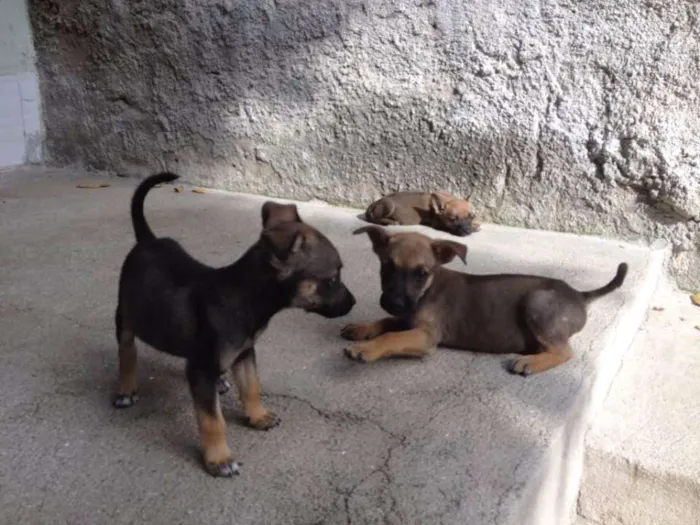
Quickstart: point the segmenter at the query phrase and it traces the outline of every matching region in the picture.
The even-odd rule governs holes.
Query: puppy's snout
[[[328,318],[333,318],[343,316],[350,312],[356,303],[356,300],[353,294],[348,290],[346,286],[341,285],[333,295],[333,298],[321,307],[314,310],[316,312]]]
[[[408,302],[403,294],[399,294],[383,293],[380,299],[380,305],[384,310],[393,315],[397,315],[406,311],[408,306]]]
[[[461,236],[470,235],[473,231],[473,223],[475,216],[471,214],[455,225],[454,233]]]
[[[344,293],[342,303],[344,308],[348,309],[343,313],[348,313],[356,303],[356,300],[354,296],[347,287],[343,286]]]

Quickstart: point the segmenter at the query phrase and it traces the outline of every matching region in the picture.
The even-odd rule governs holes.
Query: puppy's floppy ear
[[[377,226],[364,226],[354,231],[352,235],[359,235],[357,234],[367,233],[369,236],[375,251],[385,246],[389,239],[389,234],[383,229]]]
[[[302,222],[295,204],[280,204],[272,201],[268,201],[263,204],[261,212],[263,228],[270,228],[283,223],[290,222]]]
[[[437,193],[431,193],[430,198],[430,209],[435,215],[439,215],[443,213],[445,206],[443,201]]]
[[[430,244],[435,257],[440,264],[446,264],[450,262],[457,256],[466,264],[467,246],[457,242],[446,240],[435,240]]]

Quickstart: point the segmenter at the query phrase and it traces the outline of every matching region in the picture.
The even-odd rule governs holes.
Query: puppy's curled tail
[[[585,292],[581,292],[583,297],[586,302],[590,302],[596,299],[608,294],[617,289],[623,284],[628,271],[628,264],[623,262],[624,263],[619,264],[615,277],[607,284],[601,288]]]
[[[156,238],[145,219],[144,212],[144,201],[148,192],[156,185],[165,182],[170,182],[179,178],[179,176],[169,172],[165,172],[152,175],[141,182],[135,191],[131,203],[131,216],[135,235],[137,243],[155,239]]]

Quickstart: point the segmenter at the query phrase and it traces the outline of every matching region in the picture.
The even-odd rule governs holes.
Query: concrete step
[[[648,318],[635,340],[586,439],[586,461],[579,503],[579,513],[599,525],[700,525],[700,375],[700,308],[692,304],[687,293],[676,290],[664,280],[654,296]]]
[[[0,450],[2,454],[0,509],[6,523],[182,523],[235,524],[378,524],[561,525],[572,520],[582,470],[584,433],[643,319],[662,267],[664,251],[587,237],[485,225],[482,232],[467,238],[469,272],[529,272],[563,278],[579,289],[595,288],[609,280],[622,260],[631,268],[624,288],[592,305],[587,327],[571,341],[578,357],[554,371],[526,379],[508,375],[502,367],[503,357],[444,350],[425,360],[395,360],[364,365],[345,359],[338,333],[343,323],[380,318],[378,264],[366,237],[349,234],[362,223],[354,211],[317,204],[301,204],[302,217],[321,228],[338,247],[345,262],[344,277],[359,302],[347,318],[332,321],[290,310],[274,318],[258,345],[258,363],[266,402],[282,416],[282,425],[267,433],[251,431],[236,422],[241,410],[233,394],[222,398],[230,442],[245,465],[242,476],[234,480],[210,479],[200,468],[196,426],[181,362],[140,346],[141,401],[129,411],[114,411],[109,404],[117,373],[113,321],[119,266],[134,241],[127,210],[136,181],[112,178],[108,189],[76,189],[76,173],[28,170],[0,176],[2,286],[0,290],[0,355],[4,378],[0,386]],[[146,215],[156,233],[177,237],[192,254],[210,264],[223,265],[241,254],[259,236],[261,198],[213,191],[205,195],[164,187],[154,190],[146,202]]]

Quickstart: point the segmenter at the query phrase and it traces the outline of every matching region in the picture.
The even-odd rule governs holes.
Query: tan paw
[[[369,362],[375,360],[376,358],[373,354],[370,348],[361,344],[352,345],[345,348],[344,352],[347,357],[354,360],[362,362]]]
[[[213,477],[232,477],[240,474],[242,463],[235,461],[232,457],[224,460],[215,462],[206,462],[206,469]]]
[[[232,477],[240,474],[242,464],[234,459],[228,446],[224,444],[225,445],[213,447],[205,451],[204,456],[204,460],[207,471],[213,476],[218,477]]]
[[[258,430],[268,430],[277,426],[280,424],[281,420],[275,413],[269,410],[265,409],[261,414],[253,416],[248,416],[248,424],[252,427]]]
[[[516,359],[509,362],[507,366],[507,371],[511,373],[524,376],[528,376],[536,372],[532,364],[532,360],[528,357],[521,357],[523,358]]]
[[[348,340],[357,341],[362,341],[372,339],[378,335],[376,328],[373,324],[348,324],[341,329],[341,337]]]

